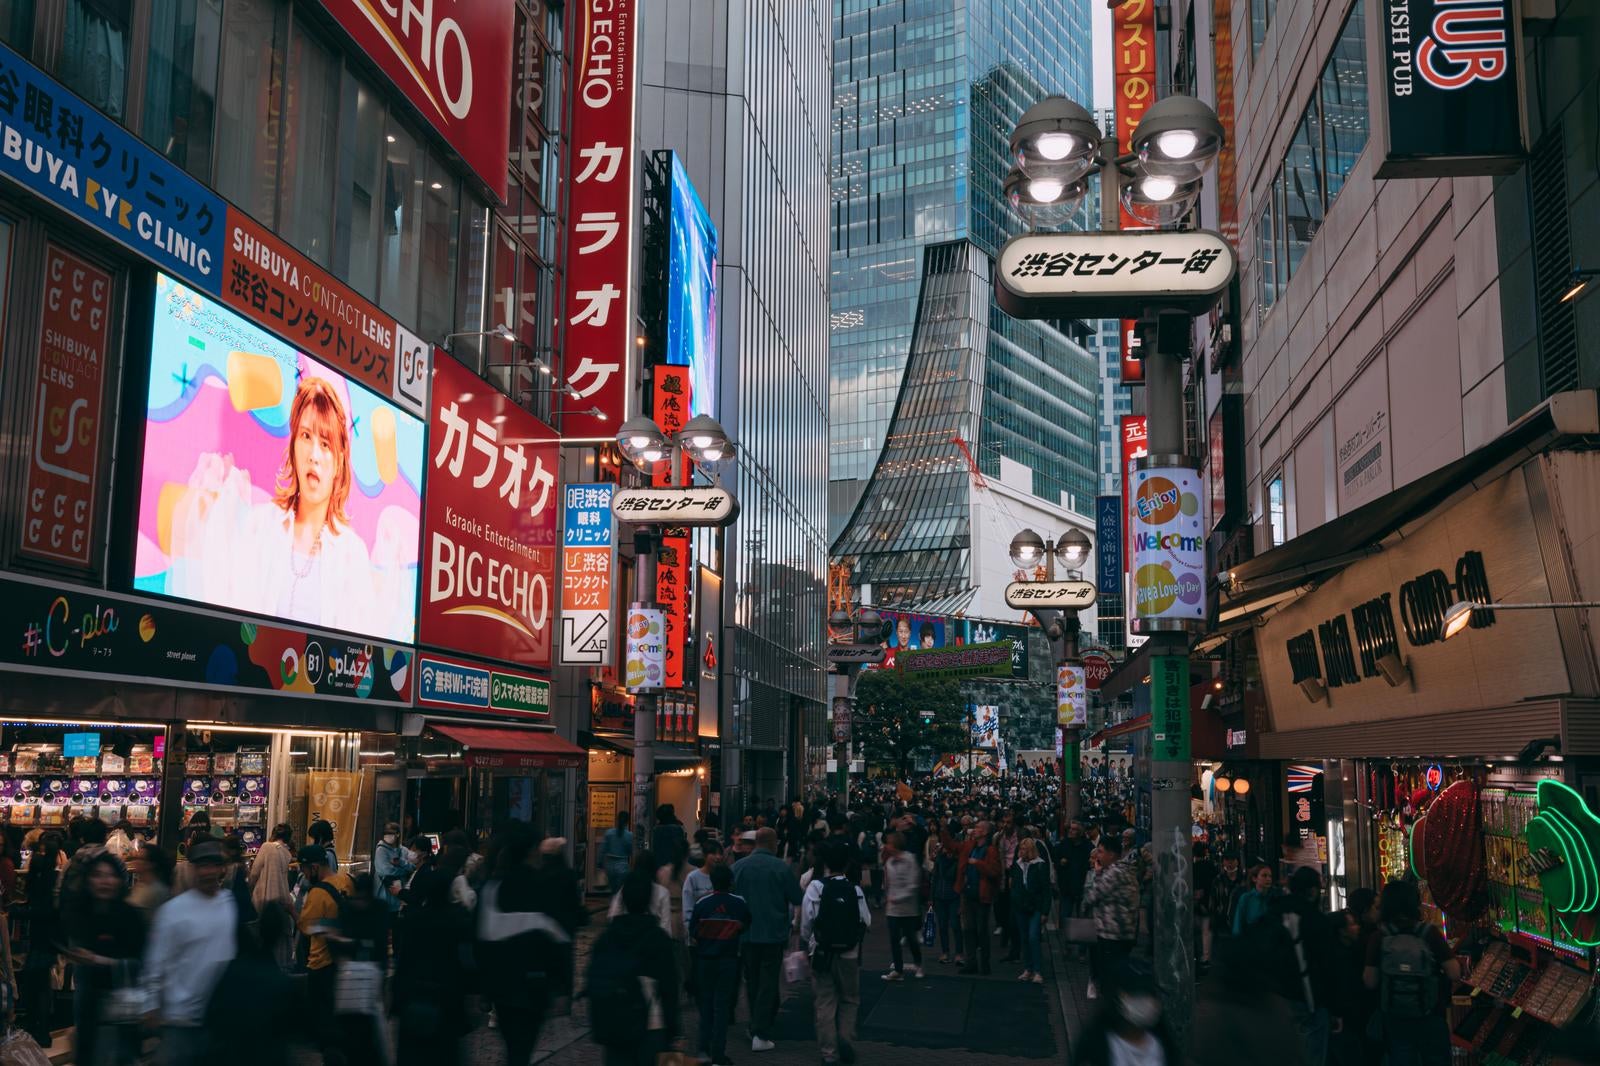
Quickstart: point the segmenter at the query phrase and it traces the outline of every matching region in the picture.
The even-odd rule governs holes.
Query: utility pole
[[[650,838],[647,830],[652,810],[650,787],[655,775],[654,752],[658,698],[653,691],[640,691],[635,695],[633,761],[633,821],[634,835],[640,849],[647,847]],[[658,532],[652,527],[642,527],[634,533],[635,566],[633,599],[638,606],[653,607],[655,603],[657,571],[655,563]]]

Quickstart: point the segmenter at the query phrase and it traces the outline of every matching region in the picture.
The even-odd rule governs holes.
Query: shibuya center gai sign
[[[995,275],[995,300],[1006,313],[1021,318],[1100,317],[1137,317],[1152,310],[1170,310],[1201,314],[1214,306],[1236,271],[1236,259],[1229,243],[1218,234],[1203,230],[1182,232],[1032,233],[1013,238],[1000,250]]]

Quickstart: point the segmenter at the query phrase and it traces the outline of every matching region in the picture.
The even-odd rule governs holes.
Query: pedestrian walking
[[[1380,934],[1372,941],[1363,975],[1366,987],[1377,991],[1381,1037],[1387,1066],[1442,1066],[1451,1060],[1449,1031],[1445,1016],[1448,988],[1462,978],[1461,965],[1438,928],[1422,920],[1420,893],[1413,882],[1393,881],[1385,885],[1380,896]]]
[[[1237,855],[1228,854],[1221,858],[1218,870],[1211,883],[1207,909],[1212,929],[1213,955],[1217,938],[1231,936],[1233,919],[1237,901],[1249,887]]]
[[[603,835],[599,850],[600,865],[605,874],[607,890],[614,896],[619,892],[622,883],[630,869],[634,850],[634,839],[629,827],[629,814],[625,811],[618,811],[613,826]]]
[[[1048,865],[1039,855],[1037,841],[1030,837],[1021,840],[1018,850],[1018,859],[1009,872],[1010,883],[1008,891],[1010,910],[1017,928],[1017,941],[1022,950],[1024,969],[1018,979],[1043,984],[1042,967],[1041,928],[1044,915],[1050,908],[1050,891]]]
[[[650,849],[656,857],[658,864],[676,866],[684,861],[688,851],[687,835],[683,825],[676,815],[674,805],[668,803],[658,806],[656,813],[656,824],[651,834]]]
[[[700,1019],[698,1051],[715,1066],[731,1066],[732,1060],[727,1054],[727,1032],[735,1005],[740,977],[740,950],[742,938],[751,925],[751,911],[745,899],[732,893],[734,880],[732,869],[722,865],[712,865],[708,876],[712,891],[698,899],[689,910],[688,931],[694,946],[695,983]]]
[[[1001,946],[1006,950],[1001,962],[1019,961],[1021,957],[1016,928],[1012,915],[1010,898],[1002,883],[1001,890],[994,895],[995,932],[1001,936]],[[1003,880],[1015,864],[1021,840],[1016,811],[1008,809],[1002,813],[1000,826],[994,837],[994,845],[999,849],[1001,876]]]
[[[682,892],[682,913],[686,916],[692,915],[698,902],[713,891],[711,873],[714,867],[722,865],[723,852],[720,844],[712,839],[707,839],[690,850],[689,861],[693,867],[684,878]],[[693,935],[686,928],[686,934],[692,943]]]
[[[654,852],[646,850],[634,854],[632,872],[643,872],[653,883],[650,911],[656,918],[664,933],[672,937],[675,931],[671,893],[663,882],[663,871]],[[608,919],[613,919],[625,913],[625,907],[619,890],[612,898],[608,911]]]
[[[289,1054],[289,1034],[295,1032],[301,1020],[297,1015],[293,979],[284,971],[276,946],[290,941],[293,919],[285,905],[271,901],[259,909],[255,927],[239,926],[236,956],[225,965],[205,1006],[204,1025],[210,1050],[206,1062],[224,1058],[230,1066],[286,1066]]]
[[[1209,917],[1212,898],[1212,888],[1218,873],[1216,864],[1211,855],[1208,844],[1203,841],[1196,841],[1193,845],[1192,858],[1193,913],[1194,931],[1193,944],[1197,960],[1202,968],[1211,962],[1213,940],[1213,927]]]
[[[144,917],[127,902],[127,873],[122,861],[104,849],[89,860],[83,871],[84,896],[65,912],[66,959],[74,965],[74,1062],[80,1066],[111,1066],[135,1060],[139,1052],[138,1027],[143,1017],[128,1013],[124,1007],[130,990],[136,998],[147,929]]]
[[[803,898],[794,872],[776,853],[776,832],[768,826],[757,832],[754,851],[733,866],[734,892],[745,900],[751,910],[751,926],[744,939],[743,950],[745,985],[749,1006],[752,1052],[764,1052],[775,1048],[773,1037],[778,1006],[783,952],[788,940],[791,923],[791,907],[799,906]]]
[[[403,884],[412,869],[405,857],[405,850],[400,844],[398,823],[390,822],[385,825],[380,841],[374,848],[373,859],[374,891],[392,913],[396,913],[400,910],[402,902],[396,886]]]
[[[313,843],[302,848],[298,856],[302,877],[309,886],[301,902],[298,929],[306,945],[307,1001],[317,1042],[326,1057],[331,1052],[336,1055],[342,1041],[335,1025],[335,967],[329,937],[338,934],[341,911],[355,887],[349,875],[338,871],[328,847]]]
[[[1071,1066],[1180,1066],[1183,1060],[1178,1044],[1163,1015],[1162,1002],[1154,980],[1142,969],[1136,970],[1124,963],[1105,978],[1108,993],[1105,1002],[1074,1043]]]
[[[1234,908],[1232,931],[1234,936],[1242,936],[1254,925],[1270,913],[1274,878],[1271,867],[1265,864],[1259,864],[1251,868],[1247,881],[1249,887],[1239,898]]]
[[[1086,992],[1089,999],[1098,999],[1100,986],[1117,970],[1130,954],[1138,935],[1140,904],[1140,891],[1134,866],[1123,861],[1123,839],[1114,834],[1102,834],[1100,845],[1091,858],[1092,868],[1085,890],[1084,905],[1094,917],[1097,939],[1091,950],[1091,979]]]
[[[648,872],[635,868],[625,879],[619,892],[624,912],[611,921],[593,946],[586,986],[592,1018],[605,1019],[591,1031],[604,1048],[605,1066],[656,1066],[656,1056],[667,1050],[678,1037],[679,1001],[673,943],[652,913],[652,887],[658,887]]]
[[[1291,874],[1288,893],[1273,899],[1270,914],[1252,929],[1269,946],[1264,955],[1277,984],[1275,991],[1289,1003],[1307,1066],[1325,1066],[1331,1018],[1328,1008],[1336,966],[1335,946],[1327,916],[1320,910],[1321,880],[1317,870],[1300,866]]]
[[[914,978],[923,978],[921,941],[922,919],[921,894],[922,871],[914,856],[906,850],[905,834],[896,830],[888,835],[884,852],[884,867],[887,898],[886,917],[891,953],[891,968],[882,976],[885,981],[901,981],[907,972]],[[910,951],[912,962],[908,968],[903,961],[903,946]]]
[[[1066,835],[1057,849],[1058,880],[1061,892],[1062,926],[1070,918],[1077,915],[1081,906],[1085,882],[1090,869],[1089,857],[1093,846],[1087,836],[1082,822],[1075,819],[1068,823]]]
[[[872,921],[864,891],[849,879],[850,853],[843,841],[825,845],[824,858],[828,876],[809,885],[802,904],[800,934],[810,953],[816,1029],[822,1061],[826,1065],[855,1062],[856,1020],[860,1002],[860,945]]]
[[[213,1062],[206,1025],[206,1007],[227,965],[236,956],[240,926],[237,901],[233,893],[223,890],[225,864],[221,843],[212,839],[192,842],[187,857],[192,885],[156,911],[144,961],[143,982],[160,1031],[159,1062],[164,1066],[209,1066]]]
[[[1000,895],[1000,883],[1003,870],[1000,850],[990,843],[991,822],[978,821],[958,847],[958,865],[956,889],[960,897],[962,937],[967,951],[966,963],[960,973],[988,975],[991,970],[991,951],[990,944],[993,901]]]
[[[60,902],[62,839],[59,833],[48,831],[41,834],[33,848],[22,888],[23,898],[13,909],[13,916],[26,922],[25,957],[17,981],[24,1029],[43,1050],[51,1047],[55,998],[53,974],[60,958],[60,945],[62,940]]]
[[[931,893],[935,915],[940,953],[939,962],[946,965],[952,961],[951,946],[954,941],[954,963],[959,966],[965,963],[960,915],[960,897],[956,887],[959,862],[959,846],[957,839],[961,831],[959,823],[952,819],[940,837],[930,839],[930,845],[935,847],[930,875]]]

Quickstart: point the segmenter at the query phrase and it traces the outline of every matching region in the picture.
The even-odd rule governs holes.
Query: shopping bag
[[[806,953],[802,950],[797,949],[789,952],[785,955],[783,969],[785,980],[791,984],[799,984],[808,981],[811,975],[810,961]]]
[[[383,970],[377,962],[358,960],[345,960],[338,964],[335,984],[334,1009],[336,1014],[366,1015],[381,1018],[383,1014]]]
[[[1094,918],[1081,918],[1075,917],[1068,920],[1065,939],[1070,943],[1083,944],[1092,944],[1098,941],[1097,927]]]
[[[131,962],[125,960],[118,962],[113,971],[113,987],[102,1002],[101,1017],[106,1024],[115,1025],[139,1023],[154,1007],[143,985],[136,979]]]
[[[932,948],[935,944],[937,932],[937,922],[934,909],[930,906],[926,911],[922,931],[922,942],[924,947]]]
[[[20,1029],[10,1029],[0,1041],[0,1066],[51,1066],[49,1058],[30,1035]]]

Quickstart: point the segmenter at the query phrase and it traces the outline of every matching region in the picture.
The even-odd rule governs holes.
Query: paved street
[[[1058,980],[1062,970],[1060,948],[1047,946],[1044,986],[1018,982],[1019,963],[996,963],[994,975],[986,978],[957,976],[955,967],[931,963],[926,979],[892,983],[881,981],[889,957],[881,913],[874,914],[876,928],[869,934],[864,961],[860,1033],[857,1045],[861,1063],[894,1065],[915,1063],[934,1066],[946,1063],[1065,1061],[1070,1028],[1075,1028],[1087,1007],[1082,997],[1086,975],[1081,964],[1068,963],[1065,989]],[[775,1051],[756,1055],[750,1051],[742,1003],[729,1039],[729,1055],[739,1062],[756,1061],[774,1066],[818,1062],[810,989],[785,987]],[[571,1016],[551,1020],[535,1061],[561,1066],[581,1066],[602,1061],[602,1050],[588,1038],[587,1005],[579,1000]],[[503,1062],[503,1047],[494,1032],[482,1028],[472,1037],[470,1062],[492,1064]],[[692,1042],[697,1015],[692,1007],[685,1011],[684,1031]]]

